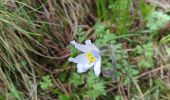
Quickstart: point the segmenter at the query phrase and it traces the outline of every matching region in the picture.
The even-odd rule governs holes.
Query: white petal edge
[[[74,39],[73,41],[69,42],[75,46],[75,48],[76,48],[81,51],[84,52],[89,52],[91,49],[89,46],[77,43],[77,41],[76,43]]]
[[[101,56],[100,56],[94,66],[94,71],[96,76],[99,76],[101,71]]]
[[[88,45],[92,44],[91,41],[92,40],[87,40],[86,39],[85,44]]]
[[[76,45],[77,43],[76,44],[75,40],[74,40],[70,42],[71,44]]]
[[[69,58],[68,60],[71,62],[77,63],[88,64],[89,62],[87,58],[85,53],[83,53],[74,58]]]
[[[74,62],[74,58],[68,58],[69,62]]]
[[[87,65],[84,65],[80,63],[78,63],[77,66],[77,72],[80,73],[86,72],[88,69]]]
[[[77,65],[77,72],[80,73],[86,72],[88,69],[92,67],[95,63],[87,64],[89,63],[85,64],[79,63]]]
[[[91,44],[91,40],[87,40],[85,41],[86,47],[87,45],[90,49],[91,52],[93,50],[99,52],[99,48],[98,50],[97,46],[95,46],[92,42]]]

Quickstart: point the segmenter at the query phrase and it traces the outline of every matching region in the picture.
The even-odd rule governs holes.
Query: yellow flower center
[[[96,60],[96,59],[91,52],[87,52],[86,55],[86,56],[90,62],[95,62]]]

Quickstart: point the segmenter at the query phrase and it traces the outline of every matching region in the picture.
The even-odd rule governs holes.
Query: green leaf
[[[101,79],[100,78],[95,76],[95,75],[91,70],[88,74],[87,83],[87,85],[89,89],[86,93],[88,97],[90,97],[95,100],[99,95],[105,95],[106,93],[105,86],[105,82]]]
[[[167,52],[169,56],[170,54],[170,48],[166,48],[166,52]]]
[[[77,73],[73,73],[69,81],[70,83],[76,86],[84,84],[84,76],[76,72]]]
[[[70,100],[70,97],[66,95],[62,94],[63,95],[59,95],[59,100]]]
[[[138,54],[142,54],[143,52],[143,50],[141,46],[140,45],[136,45],[138,46],[134,49],[136,49],[136,53]]]
[[[49,88],[53,86],[52,81],[53,80],[51,80],[49,75],[46,76],[45,75],[40,83],[39,82],[41,89],[43,89],[44,90]]]
[[[154,11],[148,16],[147,21],[148,21],[146,26],[149,28],[151,28],[149,29],[153,31],[158,30],[165,27],[165,26],[170,20],[170,16],[169,16],[166,14],[162,12]]]

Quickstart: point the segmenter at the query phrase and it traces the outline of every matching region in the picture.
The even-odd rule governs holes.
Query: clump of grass
[[[5,2],[1,0],[0,9],[0,26],[1,24],[0,33],[1,33],[0,38],[0,53],[1,61],[0,66],[1,84],[4,86],[0,90],[2,96],[5,96],[5,98],[15,98],[19,100],[23,100],[24,98],[31,99],[38,99],[38,93],[37,88],[38,89],[39,80],[41,77],[41,70],[44,69],[41,64],[49,64],[55,66],[54,62],[58,63],[62,61],[69,56],[69,49],[66,49],[66,44],[72,39],[77,27],[80,22],[83,22],[86,17],[90,12],[91,5],[89,5],[92,1],[83,2],[78,0],[76,1],[73,0],[69,1],[54,1],[50,0],[46,1],[39,0],[29,1],[18,0],[12,1],[9,0]],[[47,71],[43,71],[44,75]]]

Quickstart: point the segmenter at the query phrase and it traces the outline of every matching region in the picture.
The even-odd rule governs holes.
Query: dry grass
[[[27,1],[23,0],[19,1],[20,0],[7,0],[1,1],[0,12],[0,26],[1,24],[0,33],[0,56],[1,60],[0,67],[0,81],[1,79],[0,86],[0,92],[5,96],[10,99],[11,97],[15,97],[19,100],[24,98],[36,100],[38,98],[37,94],[37,90],[40,77],[40,72],[42,61],[46,61],[48,63],[47,59],[51,59],[53,61],[57,63],[61,63],[66,58],[69,56],[70,52],[66,47],[70,40],[72,40],[76,32],[77,27],[82,23],[86,23],[85,19],[89,16],[93,8],[92,4],[93,2],[89,0],[85,1],[79,0],[63,0],[59,1],[49,0],[46,1],[42,0],[31,0]]]

